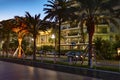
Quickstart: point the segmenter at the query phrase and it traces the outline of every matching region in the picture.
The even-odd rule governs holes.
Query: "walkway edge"
[[[120,73],[118,72],[107,71],[101,70],[92,69],[86,68],[76,67],[61,65],[56,64],[44,63],[39,62],[24,60],[17,59],[5,58],[0,58],[1,61],[11,62],[14,63],[21,64],[29,66],[38,67],[48,69],[59,71],[64,72],[75,74],[86,76],[97,78],[105,80],[120,80]]]

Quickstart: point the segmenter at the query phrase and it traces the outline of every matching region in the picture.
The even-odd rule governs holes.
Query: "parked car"
[[[73,60],[83,60],[83,56],[82,55],[83,53],[79,51],[69,51],[65,54],[68,58],[69,60],[71,58]]]

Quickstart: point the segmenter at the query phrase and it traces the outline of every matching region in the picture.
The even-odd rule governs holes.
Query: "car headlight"
[[[80,57],[76,55],[76,58]]]
[[[83,58],[83,56],[79,56],[82,58]]]

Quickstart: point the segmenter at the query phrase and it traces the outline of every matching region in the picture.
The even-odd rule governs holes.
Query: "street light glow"
[[[53,40],[55,37],[55,35],[53,33],[51,37]]]

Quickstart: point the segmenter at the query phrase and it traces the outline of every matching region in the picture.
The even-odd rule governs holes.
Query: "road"
[[[90,77],[89,77],[78,75],[67,73],[61,72],[50,70],[39,68],[32,67],[18,64],[5,62],[0,61],[0,80],[101,80],[103,79],[98,79]]]

